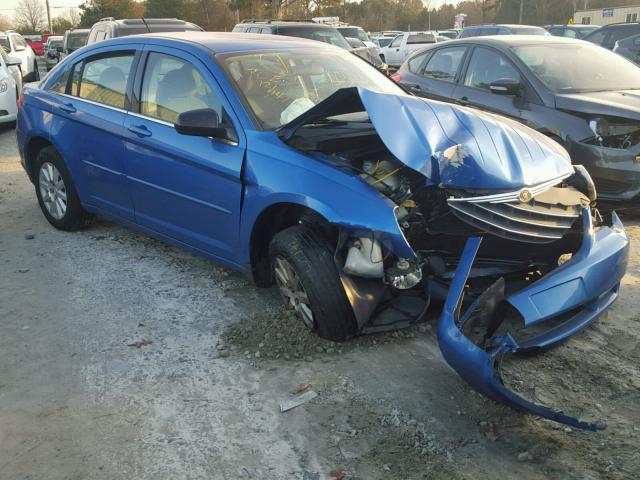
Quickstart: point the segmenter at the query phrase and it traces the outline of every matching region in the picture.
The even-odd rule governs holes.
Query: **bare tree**
[[[41,0],[22,0],[15,12],[15,22],[19,29],[27,33],[38,33],[45,29],[46,18],[44,2]]]
[[[79,25],[80,21],[80,14],[78,9],[76,8],[66,8],[61,15],[65,20],[69,21],[69,22],[73,27],[77,27]]]
[[[12,23],[8,17],[4,15],[0,14],[0,31],[8,30],[12,27]]]

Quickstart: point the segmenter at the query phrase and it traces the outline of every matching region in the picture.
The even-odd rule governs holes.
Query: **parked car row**
[[[21,60],[20,68],[22,77],[25,82],[31,82],[39,79],[39,75],[36,56],[33,50],[19,33],[12,31],[0,32],[0,47],[7,53]]]

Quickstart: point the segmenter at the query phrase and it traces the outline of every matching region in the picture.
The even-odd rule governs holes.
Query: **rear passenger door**
[[[464,57],[468,47],[464,46],[452,46],[435,50],[431,56],[423,65],[419,67],[416,73],[412,78],[415,82],[407,85],[414,94],[438,100],[448,101],[452,101],[453,97],[453,92]]]
[[[83,203],[98,208],[101,212],[133,221],[133,207],[126,183],[126,167],[124,161],[124,124],[128,99],[126,94],[139,53],[134,47],[126,50],[110,50],[86,56],[68,68],[50,89],[52,110],[51,127],[52,136],[59,139],[57,147],[70,168]]]
[[[125,156],[129,174],[128,181],[133,197],[137,223],[154,231],[222,259],[233,260],[237,241],[242,187],[241,176],[245,144],[241,129],[213,75],[200,60],[182,50],[158,46],[146,47],[137,75],[134,87],[134,102],[125,122],[126,136]],[[178,114],[188,111],[207,107],[216,111],[231,140],[225,141],[204,137],[182,135],[175,130],[174,123]]]

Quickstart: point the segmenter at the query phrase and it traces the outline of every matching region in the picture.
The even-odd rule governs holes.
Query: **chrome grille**
[[[448,204],[457,217],[474,227],[503,238],[530,243],[549,243],[561,239],[572,227],[577,218],[581,215],[581,210],[587,201],[585,196],[571,187],[548,187],[545,191],[535,196],[527,202],[516,200],[519,192],[511,192],[511,201],[495,202],[497,195],[478,196],[457,192],[448,198]],[[556,200],[561,198],[563,203]]]

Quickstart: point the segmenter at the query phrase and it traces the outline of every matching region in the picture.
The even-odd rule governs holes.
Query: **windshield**
[[[384,47],[388,46],[391,43],[393,39],[393,37],[379,37],[381,38],[377,38],[376,41],[381,48]]]
[[[61,47],[63,44],[62,40],[53,40],[48,43],[48,48],[52,48],[54,49],[58,47]]]
[[[288,27],[279,29],[279,33],[284,35],[320,41],[325,43],[349,50],[350,46],[342,34],[333,28],[327,28],[321,27],[317,28],[306,26],[302,26],[300,27]]]
[[[341,27],[338,29],[344,37],[356,38],[364,42],[369,41],[369,37],[363,29],[358,27]]]
[[[557,93],[575,93],[635,89],[640,89],[640,70],[637,66],[620,56],[600,47],[584,42],[564,44],[529,45],[512,48],[518,57],[522,60],[538,79],[542,81],[548,88]]]
[[[295,49],[278,52],[258,52],[234,53],[216,56],[231,79],[245,104],[263,129],[274,129],[288,123],[328,97],[341,88],[350,87],[361,87],[385,93],[400,94],[405,93],[397,84],[368,64],[350,53],[335,49],[317,49]]]

